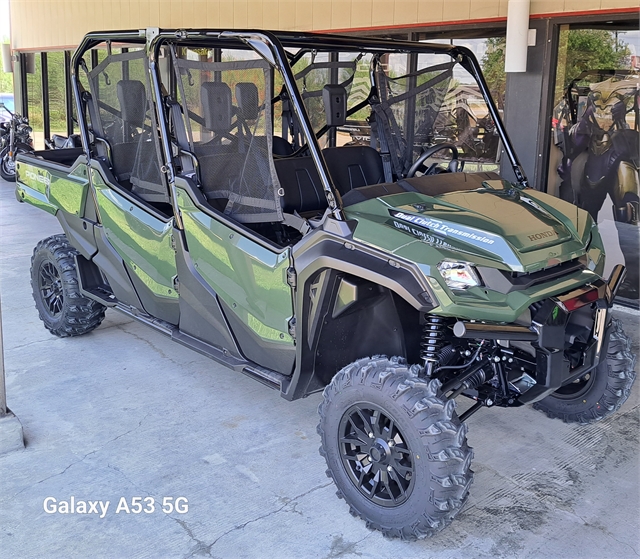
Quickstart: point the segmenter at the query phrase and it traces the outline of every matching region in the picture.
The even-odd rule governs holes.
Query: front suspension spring
[[[420,357],[424,360],[425,368],[425,374],[430,377],[434,369],[439,362],[438,351],[443,346],[444,330],[444,318],[433,315],[426,315],[426,321],[423,327],[421,345]]]

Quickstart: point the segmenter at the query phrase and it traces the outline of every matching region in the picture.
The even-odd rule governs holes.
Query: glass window
[[[322,148],[334,145],[374,145],[389,156],[393,174],[398,177],[405,175],[423,152],[436,144],[453,144],[467,172],[498,171],[499,136],[495,124],[474,77],[446,53],[423,53],[412,55],[402,52],[379,53],[353,52],[327,53],[313,51],[306,53],[295,60],[292,68],[314,130]],[[347,111],[355,109],[368,98],[373,84],[376,88],[376,97],[369,99],[370,103],[350,114],[345,124],[336,128],[334,144],[332,136],[333,130],[327,126],[322,96],[324,84],[342,84],[347,94]],[[438,172],[437,166],[448,167],[451,160],[451,150],[441,149],[421,171]],[[483,57],[488,48],[486,39],[470,39],[460,43]],[[375,114],[376,129],[372,143],[372,110]]]
[[[421,42],[426,42],[464,46],[473,52],[479,62],[493,98],[501,114],[504,109],[506,85],[506,74],[504,69],[506,38],[502,35],[482,38],[465,38],[437,39],[423,38]]]
[[[599,223],[607,255],[606,275],[616,263],[624,262],[627,267],[627,277],[619,293],[621,297],[637,302],[639,282],[638,271],[638,257],[640,250],[638,222],[639,190],[638,158],[640,139],[638,106],[640,74],[640,32],[621,29],[601,28],[574,28],[564,25],[560,31],[558,61],[551,137],[548,192],[571,202],[588,211]]]
[[[343,85],[347,94],[347,110],[351,109],[366,98],[371,88],[369,74],[371,55],[367,55],[355,53],[325,53],[308,52],[298,60],[292,67],[298,88],[300,92],[315,133],[319,133],[325,127],[326,119],[323,97],[323,89],[325,85],[332,84]],[[333,141],[333,134],[324,134],[319,137],[320,148],[328,147]],[[338,145],[342,145],[349,141],[349,135],[342,129],[338,134]],[[363,111],[361,115],[351,115],[354,120],[358,118],[366,119],[367,111]]]
[[[50,130],[52,135],[55,134],[66,136],[67,132],[66,117],[66,102],[65,97],[66,93],[65,86],[64,57],[64,52],[61,51],[57,52],[47,52],[47,58],[48,72],[49,94],[50,118]]]
[[[44,149],[44,126],[42,100],[41,65],[40,53],[27,53],[27,87],[28,107],[29,123],[33,130],[34,149],[39,150]],[[28,70],[33,70],[32,74]]]
[[[438,116],[437,129],[440,133],[443,141],[454,143],[462,153],[466,171],[498,171],[499,140],[495,125],[474,78],[460,65],[456,65]],[[473,38],[459,38],[435,39],[424,36],[420,41],[466,47],[473,52],[479,62],[493,99],[501,116],[505,110],[506,75],[504,71],[505,37],[500,36]]]

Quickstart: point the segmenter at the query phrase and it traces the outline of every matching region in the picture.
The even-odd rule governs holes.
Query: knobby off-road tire
[[[623,330],[619,320],[613,319],[610,329],[607,352],[595,370],[575,382],[565,386],[542,400],[533,404],[534,408],[546,413],[550,418],[559,418],[566,422],[586,424],[601,420],[616,412],[629,396],[636,374],[634,370],[636,357],[630,352],[630,340]],[[606,339],[603,345],[607,346]]]
[[[31,262],[31,283],[33,295],[40,318],[48,330],[53,334],[60,337],[76,336],[88,333],[100,325],[105,315],[106,307],[91,299],[84,297],[80,294],[74,256],[78,253],[69,243],[65,235],[55,235],[39,242],[34,250]]]
[[[398,537],[408,540],[430,536],[446,527],[459,512],[465,503],[473,476],[470,465],[473,454],[466,440],[467,427],[459,421],[454,411],[456,402],[443,399],[439,392],[441,382],[423,380],[400,358],[373,357],[361,359],[342,369],[324,390],[324,399],[319,408],[320,420],[317,431],[323,441],[319,451],[329,465],[326,472],[338,488],[337,495],[349,504],[351,514],[365,520],[367,527],[381,531],[386,537]]]

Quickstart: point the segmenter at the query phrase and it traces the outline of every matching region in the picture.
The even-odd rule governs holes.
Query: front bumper
[[[454,328],[454,335],[463,338],[505,340],[530,342],[535,350],[536,369],[535,374],[536,383],[519,397],[519,403],[528,403],[540,400],[567,384],[583,376],[596,367],[607,350],[608,332],[611,322],[609,312],[618,289],[622,283],[626,274],[625,266],[617,265],[606,282],[601,279],[561,295],[547,299],[533,305],[531,327],[516,325],[490,325],[482,323],[458,322]]]

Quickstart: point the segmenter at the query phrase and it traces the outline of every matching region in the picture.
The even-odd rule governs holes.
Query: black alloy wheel
[[[52,261],[43,261],[40,267],[39,274],[38,285],[44,306],[45,310],[49,313],[51,317],[56,317],[62,312],[64,300],[64,293],[62,285],[62,281],[58,269]]]
[[[554,394],[554,397],[560,399],[569,400],[578,398],[587,393],[594,381],[596,375],[591,371],[578,378],[572,382],[559,388]]]
[[[344,466],[351,480],[363,495],[374,503],[386,507],[398,506],[408,499],[413,489],[414,469],[411,450],[408,446],[407,440],[392,419],[379,407],[369,403],[353,405],[343,416],[339,429],[341,434],[340,449]]]

